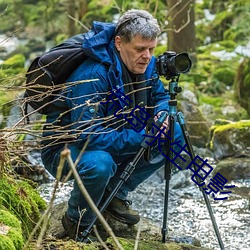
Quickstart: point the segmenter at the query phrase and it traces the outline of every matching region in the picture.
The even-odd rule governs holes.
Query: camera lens
[[[191,61],[187,54],[185,53],[181,53],[183,54],[179,54],[174,58],[175,62],[174,63],[176,71],[180,73],[185,73],[190,70],[191,65]]]

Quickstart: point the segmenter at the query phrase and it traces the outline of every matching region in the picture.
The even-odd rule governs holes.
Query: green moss
[[[212,105],[212,106],[221,108],[221,107],[224,102],[224,101],[223,97],[219,96],[218,97],[214,97],[207,95],[200,95],[199,99],[200,103],[204,103]]]
[[[187,245],[189,244],[171,242],[163,243],[160,241],[150,240],[150,238],[147,242],[147,240],[141,241],[139,239],[138,248],[140,250],[185,250],[192,250],[205,249],[203,248],[197,247],[193,245]],[[118,239],[124,250],[133,250],[134,248],[135,242],[133,239],[129,239],[119,238]],[[106,242],[112,244],[113,246],[113,241],[110,237]]]
[[[249,128],[250,126],[250,121],[241,121],[237,122],[224,125],[219,125],[215,126],[214,133],[224,132],[229,130],[234,129],[240,130],[242,129]]]
[[[20,221],[15,217],[17,216],[15,216],[6,210],[2,209],[0,209],[0,221],[4,224],[11,227],[16,228],[16,229],[21,230],[21,225]]]
[[[23,233],[25,238],[27,238],[29,234],[33,229],[35,224],[39,219],[41,214],[40,215],[41,210],[45,210],[46,205],[45,201],[41,198],[37,191],[28,183],[22,180],[15,180],[7,176],[3,176],[5,177],[0,179],[0,206],[4,207],[16,216],[21,222]]]
[[[4,69],[8,69],[12,67],[19,68],[23,68],[25,63],[25,58],[23,54],[18,54],[14,55],[3,62],[2,67],[3,71]]]
[[[235,70],[233,69],[231,69],[227,67],[221,67],[219,68],[214,71],[214,76],[213,74],[214,79],[216,79],[221,82],[229,86],[232,86],[234,82],[235,74]]]
[[[244,121],[233,122],[228,124],[222,125],[215,125],[211,127],[210,134],[210,138],[211,138],[209,147],[212,151],[214,147],[213,142],[214,144],[215,136],[219,142],[220,141],[223,144],[227,144],[229,148],[229,151],[231,147],[232,153],[234,145],[230,141],[230,136],[227,135],[233,131],[235,131],[235,140],[247,144],[250,140],[250,132],[249,127],[250,129],[250,121],[248,120],[242,120]],[[248,134],[246,131],[249,130]]]
[[[0,249],[21,249],[24,243],[23,237],[22,234],[21,224],[19,220],[12,214],[9,211],[2,209],[0,211],[0,222],[2,225],[10,227],[8,230],[8,233],[5,235],[0,235],[5,237],[0,237]]]
[[[6,235],[1,235],[0,233],[0,249],[7,250],[16,250],[15,246],[12,240]]]
[[[17,250],[22,248],[22,247],[24,244],[24,240],[22,235],[22,231],[20,230],[21,231],[16,231],[16,229],[12,228],[11,228],[7,236],[11,239],[14,245]]]

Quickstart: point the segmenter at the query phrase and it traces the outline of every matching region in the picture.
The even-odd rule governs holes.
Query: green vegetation
[[[21,249],[24,243],[24,241],[22,233],[21,224],[20,222],[15,215],[12,214],[8,211],[4,209],[0,209],[0,225],[2,233],[0,235],[0,249],[10,250]]]
[[[39,219],[41,215],[41,211],[46,209],[46,204],[44,200],[40,196],[34,187],[29,184],[27,180],[15,179],[14,176],[10,176],[6,174],[2,174],[0,180],[0,209],[6,209],[21,222],[22,231],[23,233],[23,237],[26,239],[31,231],[33,230],[34,226]]]
[[[232,148],[232,152],[233,151],[233,147],[235,147],[236,142],[237,142],[243,145],[247,145],[250,140],[250,121],[248,120],[241,120],[243,121],[233,122],[229,122],[229,123],[222,125],[224,124],[215,125],[211,127],[211,133],[210,138],[211,136],[210,145],[210,149],[214,151],[214,140],[219,141],[222,145],[224,144]],[[232,139],[230,136],[230,134],[234,135]]]

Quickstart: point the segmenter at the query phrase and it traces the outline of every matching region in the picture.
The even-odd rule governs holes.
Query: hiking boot
[[[115,197],[113,199],[107,207],[105,211],[117,220],[121,222],[126,224],[131,225],[137,224],[140,220],[140,217],[138,213],[130,208],[131,204],[132,206],[132,201],[126,200],[122,200]]]
[[[84,230],[85,232],[86,227],[81,226],[70,218],[68,216],[66,212],[62,218],[62,224],[66,233],[65,237],[66,236],[67,236],[71,239],[76,240],[74,241],[81,242],[90,243],[98,240],[96,237],[91,234],[88,237],[84,238],[83,235]]]

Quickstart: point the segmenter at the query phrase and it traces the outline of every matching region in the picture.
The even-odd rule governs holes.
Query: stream
[[[202,194],[198,187],[191,180],[191,174],[186,170],[173,174],[170,181],[170,185],[168,209],[168,223],[169,232],[179,238],[189,237],[198,239],[203,247],[207,247],[216,250],[220,250],[220,247]],[[228,194],[226,200],[215,200],[209,196],[210,203],[226,250],[250,250],[250,205],[249,200],[235,194]],[[165,181],[162,177],[162,172],[158,171],[145,182],[138,187],[136,191],[131,193],[129,197],[133,202],[132,208],[138,211],[142,217],[149,219],[152,223],[159,227],[159,233],[162,226],[164,208]],[[57,193],[55,203],[66,201],[69,197],[72,186],[72,182],[68,182],[61,187]],[[39,188],[41,195],[46,201],[50,201],[51,193],[54,183],[53,181],[49,183],[42,184]],[[247,180],[230,182],[230,185],[234,185],[238,187],[250,187],[250,179]]]

